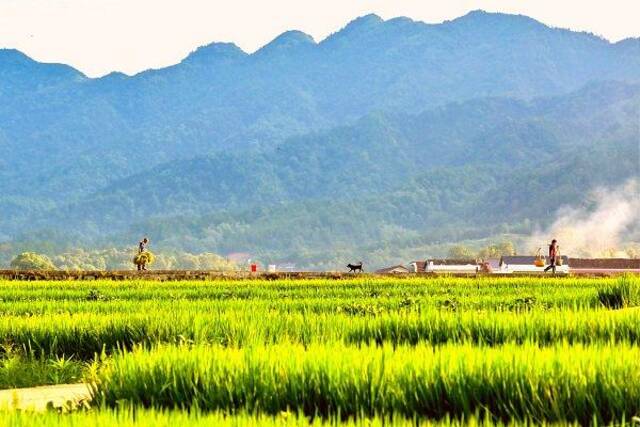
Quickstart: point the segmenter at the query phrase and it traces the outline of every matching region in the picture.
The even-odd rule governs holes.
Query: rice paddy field
[[[640,307],[640,277],[630,275],[602,278],[574,277],[380,277],[363,275],[349,279],[265,280],[233,280],[178,282],[136,281],[0,281],[0,389],[84,382],[90,385],[92,402],[49,412],[6,411],[0,419],[0,425],[82,426],[86,425],[155,426],[184,425],[275,426],[332,425],[367,426],[464,425],[619,425],[640,423]]]

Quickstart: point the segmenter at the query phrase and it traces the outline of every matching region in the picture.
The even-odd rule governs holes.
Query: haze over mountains
[[[305,33],[288,31],[250,56],[231,44],[214,43],[196,50],[178,65],[130,76],[115,73],[91,80],[69,66],[37,63],[15,50],[0,50],[0,238],[13,242],[47,238],[59,244],[113,245],[135,240],[142,233],[150,233],[159,246],[224,253],[246,251],[270,261],[295,261],[299,265],[325,268],[340,265],[344,257],[369,258],[378,265],[421,252],[421,247],[437,241],[488,236],[500,230],[527,231],[563,203],[581,204],[591,189],[601,185],[617,185],[639,175],[640,39],[629,39],[614,44],[592,35],[551,28],[527,17],[477,12],[442,24],[430,25],[401,18],[384,21],[374,15],[359,18],[318,44]]]

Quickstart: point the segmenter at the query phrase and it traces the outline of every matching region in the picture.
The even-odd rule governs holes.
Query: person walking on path
[[[549,266],[546,267],[544,271],[545,272],[552,270],[554,275],[556,273],[556,269],[557,259],[559,252],[559,248],[557,244],[557,240],[555,239],[554,238],[549,246],[548,257],[549,255]]]
[[[139,253],[143,253],[146,249],[147,244],[148,246],[148,242],[149,242],[147,237],[144,237],[139,243]]]
[[[141,254],[147,251],[147,246],[149,242],[148,238],[144,237],[139,243],[139,252],[137,253]],[[145,262],[141,262],[137,264],[137,267],[138,271],[146,271],[146,264]]]

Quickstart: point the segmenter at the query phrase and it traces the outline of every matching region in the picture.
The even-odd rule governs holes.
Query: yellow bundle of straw
[[[133,258],[133,263],[136,265],[148,265],[152,264],[155,260],[155,256],[151,252],[147,251],[139,253]]]

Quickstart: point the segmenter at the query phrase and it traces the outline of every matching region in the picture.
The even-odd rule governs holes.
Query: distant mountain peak
[[[333,42],[354,36],[375,32],[376,29],[385,22],[381,17],[375,14],[369,14],[357,18],[351,21],[344,27],[340,30],[332,34],[320,43],[324,45],[331,45]]]
[[[278,36],[269,43],[257,51],[257,53],[264,53],[278,51],[287,51],[291,49],[295,49],[300,47],[315,46],[316,43],[312,36],[301,31],[295,30],[291,30],[283,33]]]
[[[493,13],[486,11],[482,9],[477,9],[470,11],[465,15],[461,16],[464,17],[484,17],[492,15],[498,15],[501,13]]]
[[[383,22],[398,24],[415,24],[420,23],[420,22],[413,19],[409,17],[401,16],[397,16],[399,17],[392,18]],[[424,22],[423,22],[420,24],[424,24]]]
[[[114,80],[123,81],[131,77],[131,76],[125,73],[118,71],[113,71],[99,78],[100,80],[107,81]]]
[[[12,48],[0,48],[0,55],[9,55],[18,54],[25,55],[16,49]]]
[[[208,63],[223,60],[232,60],[241,58],[247,56],[246,52],[245,52],[233,43],[229,43],[215,42],[198,48],[194,51],[190,53],[184,61],[188,63]]]
[[[384,20],[379,16],[375,14],[371,13],[357,18],[348,23],[342,31],[350,31],[359,29],[364,28],[369,28],[374,27],[384,22]]]
[[[270,44],[296,43],[310,43],[315,44],[315,41],[312,36],[308,34],[301,31],[295,30],[291,30],[283,33],[274,39]]]
[[[0,49],[0,73],[5,69],[19,69],[25,78],[30,78],[28,72],[34,71],[41,73],[43,77],[48,78],[86,78],[83,73],[68,65],[59,63],[50,63],[37,61],[24,53],[16,49]]]
[[[628,49],[633,53],[640,54],[640,38],[635,38],[631,37],[618,41],[615,45],[616,47],[620,49]]]
[[[37,62],[22,52],[16,49],[8,48],[2,48],[0,51],[0,61],[4,62],[13,61],[11,62],[33,63]]]
[[[477,33],[481,32],[485,34],[492,32],[496,34],[504,32],[525,34],[530,31],[541,32],[550,32],[569,34],[580,37],[585,36],[593,41],[611,43],[602,37],[589,32],[573,30],[571,29],[550,26],[531,17],[521,14],[510,14],[499,12],[489,12],[482,10],[474,10],[461,17],[442,23],[446,25],[455,26],[464,30],[470,30]]]
[[[509,17],[525,17],[524,15],[510,14],[499,12],[489,12],[481,9],[477,9],[468,12],[468,13],[459,17],[453,20],[472,20],[491,19]],[[534,20],[533,19],[526,17],[528,19]]]
[[[490,25],[501,22],[507,23],[523,23],[531,25],[531,24],[546,27],[546,25],[530,17],[519,14],[509,14],[498,12],[490,12],[479,9],[468,12],[467,14],[447,22],[444,23],[455,23],[476,24],[474,25],[483,24]]]

